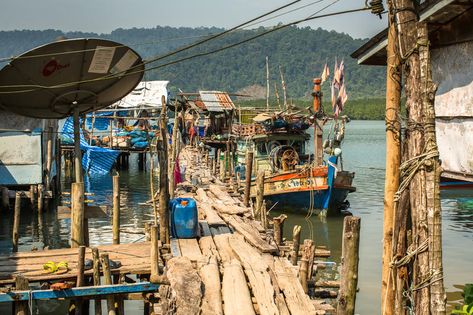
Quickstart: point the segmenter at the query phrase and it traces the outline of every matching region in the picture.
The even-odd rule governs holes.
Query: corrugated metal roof
[[[199,91],[200,97],[205,106],[209,112],[219,112],[230,111],[236,109],[232,101],[229,96],[226,92],[216,91]]]

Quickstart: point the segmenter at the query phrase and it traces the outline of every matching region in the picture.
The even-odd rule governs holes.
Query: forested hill
[[[308,97],[312,88],[312,78],[320,75],[324,63],[327,61],[332,71],[335,58],[345,61],[347,86],[351,99],[364,98],[384,97],[385,70],[381,67],[358,66],[348,55],[364,43],[364,40],[352,39],[349,35],[321,29],[291,27],[269,34],[236,47],[203,57],[199,57],[173,65],[150,71],[145,76],[145,80],[169,80],[172,92],[179,88],[185,91],[210,90],[224,90],[232,92],[249,91],[245,87],[257,85],[266,87],[265,57],[269,56],[271,83],[271,90],[277,82],[280,96],[282,94],[278,67],[283,66],[289,97],[296,98]],[[0,31],[0,58],[18,55],[34,47],[53,41],[62,36],[67,38],[88,37],[97,37],[109,39],[131,46],[145,58],[160,55],[200,39],[204,36],[222,31],[218,28],[187,28],[157,27],[149,28],[118,29],[108,34],[69,32],[65,33],[55,30],[33,31],[29,30],[15,31]],[[151,64],[155,66],[166,63],[175,59],[220,48],[264,32],[265,28],[237,31],[216,40]],[[323,88],[328,96],[328,83]],[[262,90],[253,87],[252,91]]]

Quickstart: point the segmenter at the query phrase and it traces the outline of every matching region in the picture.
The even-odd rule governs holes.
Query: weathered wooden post
[[[100,284],[100,263],[99,252],[98,248],[94,247],[93,249],[92,247],[93,267],[93,282],[94,286],[99,286]],[[97,315],[101,315],[102,313],[101,300],[99,297],[97,300],[96,298],[94,302],[95,306],[95,314]]]
[[[31,208],[34,209],[36,208],[37,204],[37,186],[35,185],[30,185],[30,198]]]
[[[37,196],[38,196],[37,202],[37,206],[38,212],[41,214],[43,212],[44,208],[44,185],[42,184],[38,184],[38,192]]]
[[[159,237],[158,226],[154,224],[151,228],[150,232],[151,236],[150,258],[151,269],[150,276],[150,282],[154,282],[152,283],[158,282],[159,276],[159,242]]]
[[[16,192],[15,199],[14,212],[13,231],[13,235],[12,239],[13,243],[13,252],[17,252],[18,250],[19,229],[20,223],[21,200],[21,196],[20,192]]]
[[[84,282],[85,260],[85,253],[86,247],[84,246],[79,246],[78,251],[77,272],[76,287],[80,287],[84,286]],[[79,315],[83,314],[83,299],[81,298],[76,298],[75,303],[75,314]]]
[[[259,171],[256,178],[256,193],[255,212],[255,216],[258,217],[261,211],[262,206],[263,202],[264,192],[264,179],[265,175],[264,171]]]
[[[253,164],[253,160],[254,152],[252,151],[247,151],[246,159],[245,178],[244,200],[244,205],[249,208],[250,195],[251,181]]]
[[[119,176],[118,174],[113,176],[113,222],[112,226],[113,232],[113,244],[120,244],[120,191],[119,180]]]
[[[83,182],[82,171],[82,154],[80,146],[80,132],[79,115],[79,111],[78,107],[75,107],[73,113],[74,138],[74,163],[75,177],[75,181],[76,183]]]
[[[399,117],[400,109],[401,85],[401,64],[399,55],[397,53],[398,47],[398,41],[396,28],[393,15],[394,10],[389,10],[389,22],[387,54],[386,103],[386,170],[385,179],[384,202],[383,239],[382,280],[381,301],[382,299],[382,311],[384,315],[389,315],[393,314],[394,302],[394,286],[392,280],[390,263],[393,257],[392,250],[392,242],[394,221],[395,207],[394,196],[399,186],[399,170],[401,154],[400,149],[401,134],[400,133],[400,121]]]
[[[46,136],[47,140],[46,155],[46,174],[45,178],[46,190],[51,190],[51,170],[52,166],[53,148],[52,140],[53,138],[53,127],[49,126],[47,130],[47,134]],[[59,173],[59,168],[58,171]]]
[[[352,216],[348,216],[344,218],[341,265],[341,278],[337,310],[337,314],[341,315],[348,314],[354,314],[358,277],[359,248],[360,228],[360,218]]]
[[[84,224],[84,187],[83,183],[72,183],[71,200],[71,248],[80,247],[78,246],[84,245],[85,241]]]
[[[10,205],[9,198],[9,191],[7,187],[1,187],[2,201],[2,209],[5,211],[9,210]]]
[[[56,196],[54,197],[60,196],[61,192],[61,180],[62,172],[61,174],[62,166],[62,155],[61,142],[59,137],[57,137],[56,142],[56,148],[55,161],[56,171],[55,190]]]
[[[103,272],[104,285],[111,285],[113,284],[112,279],[112,273],[111,275],[109,256],[108,254],[102,254],[100,255],[101,259],[101,263]],[[108,315],[116,315],[115,308],[114,298],[113,295],[107,295],[107,301]]]
[[[293,229],[293,240],[291,256],[291,262],[295,267],[297,264],[298,256],[300,245],[301,226],[297,225],[295,225]]]
[[[26,290],[30,290],[28,280],[22,275],[20,274],[15,277],[15,290],[20,291]],[[16,302],[14,303],[15,313],[17,315],[28,315],[29,313],[29,309],[28,302],[26,301],[22,301],[20,302]]]
[[[277,217],[273,218],[274,239],[278,246],[282,244],[283,234],[283,230],[284,222],[287,218],[287,215],[283,214],[282,214]]]
[[[162,100],[161,123],[161,137],[162,141],[160,141],[161,146],[158,151],[158,155],[160,166],[160,180],[159,203],[160,229],[160,239],[163,244],[169,244],[169,201],[170,197],[169,195],[168,162],[167,135],[166,126],[166,109],[165,98],[163,95]]]

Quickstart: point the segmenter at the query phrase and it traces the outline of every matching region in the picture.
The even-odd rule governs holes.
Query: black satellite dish
[[[141,80],[144,72],[144,65],[142,59],[135,51],[128,47],[112,41],[100,39],[72,39],[55,42],[38,47],[12,59],[0,72],[0,108],[13,112],[20,115],[38,118],[62,118],[72,115],[74,111],[84,113],[106,107],[116,102],[132,91]]]

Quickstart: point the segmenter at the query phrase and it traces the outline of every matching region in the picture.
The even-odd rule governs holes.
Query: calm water
[[[343,148],[344,169],[356,172],[354,184],[358,191],[349,195],[352,213],[362,218],[359,273],[359,292],[357,296],[357,314],[379,314],[380,298],[384,171],[385,163],[385,129],[383,121],[354,121],[348,124]],[[471,261],[473,244],[473,191],[442,193],[445,284],[451,301],[460,299],[461,285],[473,282],[473,274]],[[151,207],[138,205],[149,198],[149,173],[138,172],[137,155],[130,158],[130,170],[120,172],[122,210],[121,226],[131,231],[141,229],[146,221],[151,221]],[[46,246],[53,248],[67,247],[69,235],[69,220],[56,220],[54,212],[48,213],[41,219],[25,210],[21,217],[20,242],[20,250],[30,250],[33,245],[40,249]],[[341,252],[342,217],[330,217],[323,221],[315,216],[307,219],[302,214],[290,213],[285,225],[285,237],[291,237],[293,224],[300,224],[303,229],[303,238],[309,238],[310,230],[309,225],[313,226],[313,237],[317,244],[327,246],[332,252],[332,261],[339,263]],[[111,243],[111,219],[91,219],[89,223],[90,227],[90,245]],[[90,198],[99,203],[111,204],[111,176],[105,176],[89,182],[95,195]],[[11,236],[12,218],[10,214],[1,213],[0,218],[0,253],[9,253],[11,249]],[[141,235],[130,233],[121,233],[122,242],[131,242],[140,241]],[[129,303],[128,310],[137,309],[137,314],[142,313],[142,303]],[[331,274],[330,269],[323,272]]]

